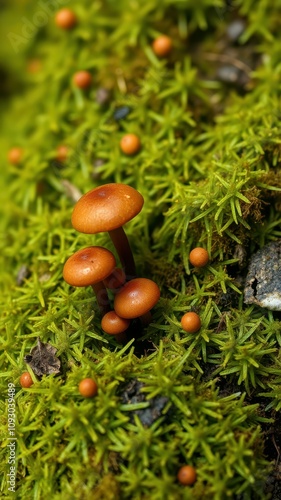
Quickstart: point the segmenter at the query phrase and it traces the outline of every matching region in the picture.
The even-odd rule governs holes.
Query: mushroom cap
[[[66,282],[72,286],[81,287],[93,285],[101,281],[111,274],[116,265],[116,261],[114,255],[108,250],[102,247],[96,246],[92,246],[80,250],[73,254],[65,263],[63,271],[63,277]]]
[[[78,231],[83,233],[92,234],[111,231],[122,226],[136,216],[141,211],[144,201],[142,195],[136,190],[130,186],[119,183],[109,183],[93,189],[81,197],[75,206],[72,215],[72,225]]]
[[[118,316],[115,311],[110,311],[104,315],[101,322],[102,329],[108,334],[112,335],[116,335],[122,333],[126,330],[127,330],[130,324],[130,320]]]
[[[126,283],[116,295],[114,301],[114,308],[118,316],[129,319],[137,318],[147,313],[152,308],[153,308],[160,298],[160,290],[157,284],[152,280],[145,278],[136,278]]]

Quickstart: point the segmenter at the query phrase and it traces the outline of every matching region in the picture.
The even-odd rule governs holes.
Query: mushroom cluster
[[[127,341],[126,332],[132,320],[138,318],[144,326],[152,320],[150,311],[156,304],[160,297],[160,291],[158,285],[150,279],[137,277],[134,258],[126,235],[123,226],[137,215],[142,209],[144,200],[141,194],[131,186],[119,183],[111,183],[94,188],[81,197],[75,205],[72,215],[72,225],[77,231],[88,234],[96,234],[102,232],[108,232],[118,255],[121,267],[117,266],[116,259],[112,252],[105,248],[98,246],[90,246],[79,250],[72,255],[66,262],[63,269],[63,276],[65,281],[72,286],[79,287],[91,286],[96,296],[97,302],[102,318],[101,326],[104,332],[115,337],[118,342]],[[113,308],[108,294],[109,289],[112,295]]]

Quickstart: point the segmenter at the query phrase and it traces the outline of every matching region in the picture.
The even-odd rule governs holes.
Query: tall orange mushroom
[[[111,274],[115,268],[116,262],[114,255],[108,250],[102,247],[96,246],[92,246],[80,250],[73,254],[66,262],[63,269],[63,276],[65,281],[69,284],[76,287],[82,287],[91,286],[96,295],[99,308],[102,315],[103,315],[110,310],[110,305],[106,289],[103,280]]]
[[[135,277],[136,273],[134,258],[126,235],[122,226],[133,218],[141,211],[144,201],[142,195],[132,187],[121,183],[109,183],[93,189],[80,198],[74,208],[72,215],[72,225],[78,231],[89,234],[95,234],[101,232],[108,232],[116,249],[127,278]]]

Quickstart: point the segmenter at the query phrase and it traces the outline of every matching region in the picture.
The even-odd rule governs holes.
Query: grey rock
[[[255,253],[251,258],[245,284],[244,295],[244,302],[247,304],[255,304],[267,309],[277,311],[281,311],[281,240],[277,240],[277,241],[270,243]]]
[[[230,40],[234,42],[237,41],[244,31],[246,27],[246,23],[241,19],[236,19],[229,24],[227,28],[227,35]]]
[[[247,75],[240,69],[235,66],[231,64],[226,64],[224,65],[219,67],[217,71],[217,76],[218,80],[222,82],[230,85],[239,86],[243,86],[247,83],[248,79]]]

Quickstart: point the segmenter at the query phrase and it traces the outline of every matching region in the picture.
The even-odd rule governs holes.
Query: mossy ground
[[[203,0],[95,1],[71,1],[66,4],[76,12],[79,22],[71,32],[56,28],[53,13],[46,14],[48,20],[39,29],[34,20],[47,4],[60,8],[64,2],[2,2],[1,27],[5,44],[1,44],[2,132],[1,143],[1,282],[2,288],[1,379],[1,498],[70,500],[79,499],[259,499],[280,498],[280,471],[281,347],[280,314],[243,304],[243,280],[249,258],[256,249],[281,236],[280,190],[281,121],[280,0],[226,2]],[[143,336],[123,347],[101,332],[100,319],[91,289],[72,289],[61,279],[64,261],[79,248],[94,243],[112,249],[107,235],[80,235],[70,227],[74,187],[83,193],[106,182],[124,182],[137,188],[145,198],[144,211],[126,227],[140,275],[154,279],[161,288],[161,299],[153,313],[153,323],[141,332],[138,327],[132,332]],[[19,375],[28,368],[23,358],[36,344],[37,337],[57,348],[62,373],[37,379],[30,389],[20,389]],[[7,490],[8,457],[7,384],[15,383],[17,456],[16,494]],[[151,50],[151,41],[162,32],[172,37],[174,46],[170,57],[159,60]],[[140,135],[143,149],[131,158],[120,152],[119,140],[127,131]],[[192,309],[200,314],[203,326],[197,334],[186,334],[180,327],[181,314]],[[188,255],[193,246],[204,246],[210,252],[210,264],[200,271],[189,266]],[[193,487],[181,487],[176,478],[179,467],[189,463],[197,469],[197,480]],[[99,386],[98,396],[86,401],[77,392],[80,379],[93,376]],[[93,84],[88,92],[73,88],[72,75],[83,68],[92,72]],[[166,400],[160,414],[144,426],[141,409],[152,407],[158,395]],[[129,385],[135,378],[143,384],[141,402],[123,399]],[[23,148],[23,159],[17,167],[7,163],[6,154],[13,145]],[[236,42],[227,36],[229,24],[238,18],[246,24]],[[221,66],[231,66],[238,78],[230,84],[218,77]],[[66,143],[71,154],[63,164],[56,161],[56,147]],[[101,105],[95,98],[100,87],[109,90],[109,100]],[[124,105],[131,111],[119,121],[113,113]],[[27,39],[23,17],[32,24]],[[26,278],[18,280],[24,265],[27,271]]]

